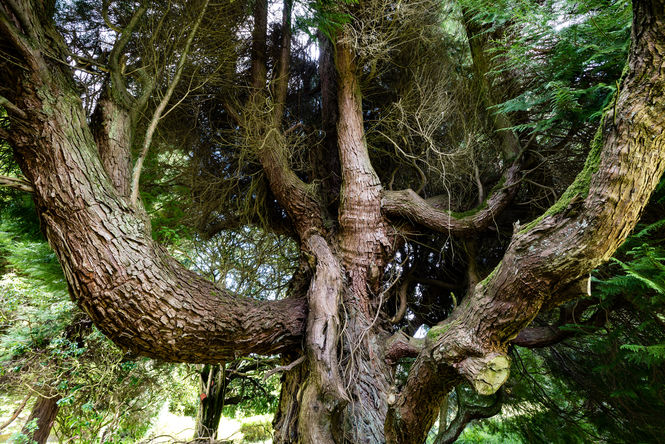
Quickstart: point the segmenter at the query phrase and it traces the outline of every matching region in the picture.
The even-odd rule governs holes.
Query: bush
[[[263,421],[259,422],[243,423],[239,431],[243,434],[244,442],[251,442],[264,441],[272,437],[272,424],[268,421]]]

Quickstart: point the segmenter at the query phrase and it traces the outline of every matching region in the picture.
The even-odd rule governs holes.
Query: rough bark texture
[[[36,429],[24,427],[22,433],[30,439],[34,441],[38,444],[42,444],[46,443],[55,421],[59,408],[57,402],[60,398],[60,396],[47,397],[39,396],[33,407],[31,413],[26,422],[26,426],[36,420]]]
[[[92,117],[91,126],[95,142],[98,148],[100,160],[119,196],[123,198],[128,198],[130,193],[131,158],[131,144],[133,129],[133,125],[129,111],[125,109],[109,98],[105,92],[99,100]],[[106,91],[111,88],[107,86]]]
[[[17,101],[30,115],[13,131],[11,141],[18,162],[34,189],[35,202],[48,240],[58,256],[73,295],[81,307],[108,336],[124,349],[170,361],[220,362],[248,352],[273,353],[299,344],[305,320],[305,302],[301,300],[278,301],[265,304],[226,293],[187,270],[166,254],[145,232],[143,223],[117,194],[104,169],[69,73],[59,64],[44,56],[40,47],[54,30],[36,21],[39,16],[27,3],[24,10],[32,13],[36,22],[32,30],[39,38],[31,44],[5,22],[3,32],[14,37],[18,53],[33,70],[21,71],[16,81]]]
[[[382,273],[395,250],[395,235],[387,216],[399,216],[437,231],[468,235],[486,227],[510,198],[519,179],[516,165],[507,170],[505,181],[474,214],[466,217],[451,214],[409,192],[384,193],[369,158],[365,137],[358,72],[353,52],[341,38],[335,46],[338,87],[337,144],[341,174],[338,221],[325,221],[327,202],[313,183],[306,183],[291,170],[282,127],[283,85],[275,85],[277,105],[266,110],[266,1],[257,1],[254,6],[251,110],[247,137],[252,139],[274,196],[288,215],[301,242],[304,276],[311,276],[306,298],[259,302],[227,293],[183,268],[148,236],[140,209],[132,208],[125,199],[130,120],[100,102],[94,134],[89,127],[67,65],[56,62],[67,58],[65,46],[39,1],[14,0],[15,9],[0,3],[0,48],[26,67],[0,73],[3,79],[10,79],[12,132],[8,137],[20,166],[31,187],[45,234],[58,256],[75,299],[102,331],[123,348],[163,360],[215,363],[251,353],[286,355],[293,361],[304,352],[306,361],[285,373],[279,412],[275,419],[275,442],[379,442],[422,443],[436,418],[443,397],[464,378],[480,393],[494,393],[509,375],[506,347],[544,307],[553,308],[579,293],[569,291],[595,267],[610,256],[629,233],[665,167],[665,117],[663,67],[665,15],[662,2],[635,2],[633,41],[628,72],[613,110],[608,110],[583,171],[562,199],[540,219],[515,234],[502,262],[488,278],[478,284],[448,319],[431,329],[424,344],[390,341],[380,313],[386,290],[381,284]],[[404,388],[394,387],[388,360],[418,353]],[[279,82],[287,80],[288,38],[282,44]]]
[[[515,235],[502,261],[488,278],[476,286],[473,294],[441,325],[432,329],[428,335],[429,342],[415,363],[404,389],[390,411],[387,432],[390,442],[421,443],[437,414],[431,404],[446,393],[463,377],[477,388],[488,393],[499,388],[507,376],[506,346],[536,315],[544,304],[554,306],[565,302],[566,287],[586,275],[595,267],[609,258],[631,231],[665,168],[665,107],[660,99],[665,87],[665,79],[662,74],[665,36],[665,12],[662,2],[637,2],[634,6],[633,44],[630,54],[628,76],[624,79],[615,110],[607,111],[583,171],[557,204],[542,217]]]
[[[360,308],[366,316],[370,316],[370,309],[366,295],[368,285],[374,292],[378,287],[380,275],[387,260],[387,256],[393,247],[389,239],[387,222],[381,213],[381,183],[370,162],[365,139],[362,114],[362,102],[353,53],[341,40],[337,45],[337,54],[336,61],[340,79],[338,98],[339,109],[338,132],[339,153],[342,170],[342,183],[340,203],[339,222],[341,230],[340,241],[341,251],[353,294],[357,296]]]

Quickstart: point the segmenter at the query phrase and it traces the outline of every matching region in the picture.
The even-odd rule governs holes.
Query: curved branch
[[[507,345],[533,320],[543,306],[554,306],[563,302],[560,293],[610,257],[634,227],[643,209],[665,170],[665,104],[657,98],[665,86],[665,78],[662,74],[665,58],[662,43],[665,39],[665,11],[662,2],[635,0],[634,5],[633,30],[628,73],[624,81],[614,109],[607,110],[584,168],[562,198],[540,218],[515,234],[502,261],[487,279],[481,282],[444,323],[430,330],[426,346],[412,367],[406,385],[387,415],[386,432],[390,442],[413,443],[422,441],[436,417],[438,401],[461,380],[468,379],[481,394],[498,390],[508,377]]]
[[[109,0],[103,0],[101,10],[102,16],[105,23],[109,28],[119,34],[123,32],[122,28],[119,27],[113,24],[110,19],[108,14]]]
[[[18,163],[26,178],[34,186],[34,198],[44,231],[61,264],[73,298],[107,336],[125,350],[168,361],[204,362],[213,363],[230,360],[249,353],[272,354],[301,348],[307,305],[303,298],[262,302],[228,293],[186,269],[155,243],[145,229],[139,213],[120,197],[105,172],[69,71],[66,67],[55,65],[49,71],[13,72],[23,86],[17,94],[17,102],[32,104],[30,118],[12,127],[12,144]],[[42,26],[49,29],[49,35],[56,35],[51,22],[42,22]],[[36,48],[36,57],[42,57]]]
[[[456,389],[457,393],[458,413],[446,430],[438,434],[434,444],[447,444],[455,442],[464,429],[471,421],[479,419],[489,418],[498,414],[501,410],[505,396],[503,390],[500,390],[491,404],[483,406],[483,405],[466,404],[462,401],[460,390]]]
[[[510,202],[515,194],[520,180],[520,166],[515,164],[506,170],[498,189],[489,195],[482,206],[478,208],[476,212],[466,216],[457,216],[452,212],[438,208],[433,204],[422,198],[411,189],[399,191],[383,191],[381,203],[383,211],[390,216],[397,216],[405,218],[433,230],[462,236],[474,234],[488,227]]]

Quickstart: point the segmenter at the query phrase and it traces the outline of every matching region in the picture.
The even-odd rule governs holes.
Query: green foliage
[[[0,225],[0,346],[0,390],[7,395],[23,398],[27,389],[50,396],[60,396],[54,433],[63,438],[77,437],[77,442],[96,442],[100,435],[115,442],[134,442],[142,437],[161,404],[162,392],[156,389],[168,380],[172,367],[144,359],[129,358],[94,327],[88,319],[70,300],[64,278],[57,259],[45,241],[41,238],[31,205],[18,198],[3,209]]]
[[[316,37],[317,29],[333,42],[337,33],[342,27],[350,22],[353,17],[345,10],[344,6],[358,4],[358,0],[314,0],[306,3],[308,14],[303,16],[299,16],[296,23],[297,26],[307,32],[311,37]]]
[[[518,70],[523,76],[519,81],[528,83],[528,87],[516,96],[495,107],[497,111],[507,113],[526,111],[538,117],[515,128],[519,130],[529,130],[541,133],[565,126],[596,123],[616,91],[616,82],[620,77],[625,63],[630,39],[631,11],[630,2],[622,0],[616,1],[592,0],[583,2],[538,2],[522,1],[514,4],[496,3],[489,6],[483,2],[467,2],[475,13],[475,18],[494,27],[510,23],[514,30],[497,50],[497,56],[503,60],[501,70]]]
[[[240,431],[243,435],[244,441],[249,442],[254,442],[263,441],[272,438],[272,425],[270,421],[261,421],[259,422],[253,422],[245,423],[241,425]]]
[[[38,419],[35,418],[25,424],[24,428],[27,433],[23,433],[23,431],[15,433],[10,437],[10,442],[14,444],[36,444],[37,441],[30,438],[37,429],[38,427],[37,423]]]

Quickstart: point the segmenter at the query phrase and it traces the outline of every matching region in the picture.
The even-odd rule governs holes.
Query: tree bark
[[[197,416],[195,438],[207,438],[216,439],[223,408],[225,404],[226,378],[224,363],[216,365],[205,365],[200,374],[200,401]]]
[[[59,408],[57,402],[60,398],[60,396],[47,397],[43,396],[39,396],[33,407],[31,413],[26,422],[26,425],[21,432],[30,439],[40,444],[45,444],[50,434],[56,418]],[[29,427],[27,426],[36,419],[36,428]]]
[[[12,38],[14,51],[31,69],[14,76],[16,100],[29,114],[11,133],[11,143],[19,165],[34,188],[34,198],[47,239],[58,256],[73,296],[105,334],[124,349],[168,361],[217,362],[230,360],[243,353],[276,353],[299,344],[305,321],[305,301],[296,299],[262,303],[225,292],[181,266],[150,238],[138,213],[116,191],[100,161],[99,151],[89,128],[68,68],[43,55],[44,47],[56,51],[64,44],[48,19],[39,15],[40,9],[26,2],[22,6],[26,14],[31,14],[35,23],[31,31],[37,38],[29,41],[8,21],[0,21],[3,33]]]
[[[489,277],[478,284],[449,318],[431,330],[402,388],[395,387],[385,349],[389,336],[380,310],[387,290],[382,284],[382,275],[396,248],[396,236],[388,216],[407,217],[433,230],[446,232],[456,226],[464,226],[457,234],[472,233],[488,225],[518,181],[510,181],[488,199],[488,207],[469,223],[406,194],[385,194],[370,161],[365,138],[358,70],[353,52],[341,38],[335,45],[339,85],[338,94],[337,144],[342,179],[337,226],[329,230],[323,221],[325,212],[316,185],[305,183],[290,167],[279,113],[269,114],[255,126],[258,154],[273,193],[292,221],[312,276],[306,298],[259,302],[225,292],[183,268],[148,236],[139,211],[127,203],[123,177],[116,177],[118,159],[103,160],[104,145],[116,134],[126,134],[124,118],[110,118],[121,127],[92,133],[85,116],[68,66],[56,61],[68,58],[65,45],[39,1],[13,0],[22,17],[7,5],[0,5],[1,50],[21,62],[22,69],[0,67],[0,79],[6,80],[17,110],[7,110],[12,122],[10,141],[19,164],[32,189],[44,232],[59,258],[73,297],[103,332],[123,349],[162,360],[215,363],[251,353],[296,355],[304,349],[306,361],[285,374],[279,412],[276,418],[276,442],[422,443],[438,414],[442,398],[461,381],[467,379],[479,393],[494,393],[508,378],[507,345],[545,307],[555,307],[571,296],[566,289],[611,255],[632,229],[665,167],[665,106],[661,99],[665,84],[662,73],[665,36],[663,2],[635,1],[630,66],[614,108],[607,111],[584,170],[562,199],[541,218],[515,233],[502,262]],[[252,67],[253,100],[265,99],[266,79],[265,23],[266,1],[256,1]]]

